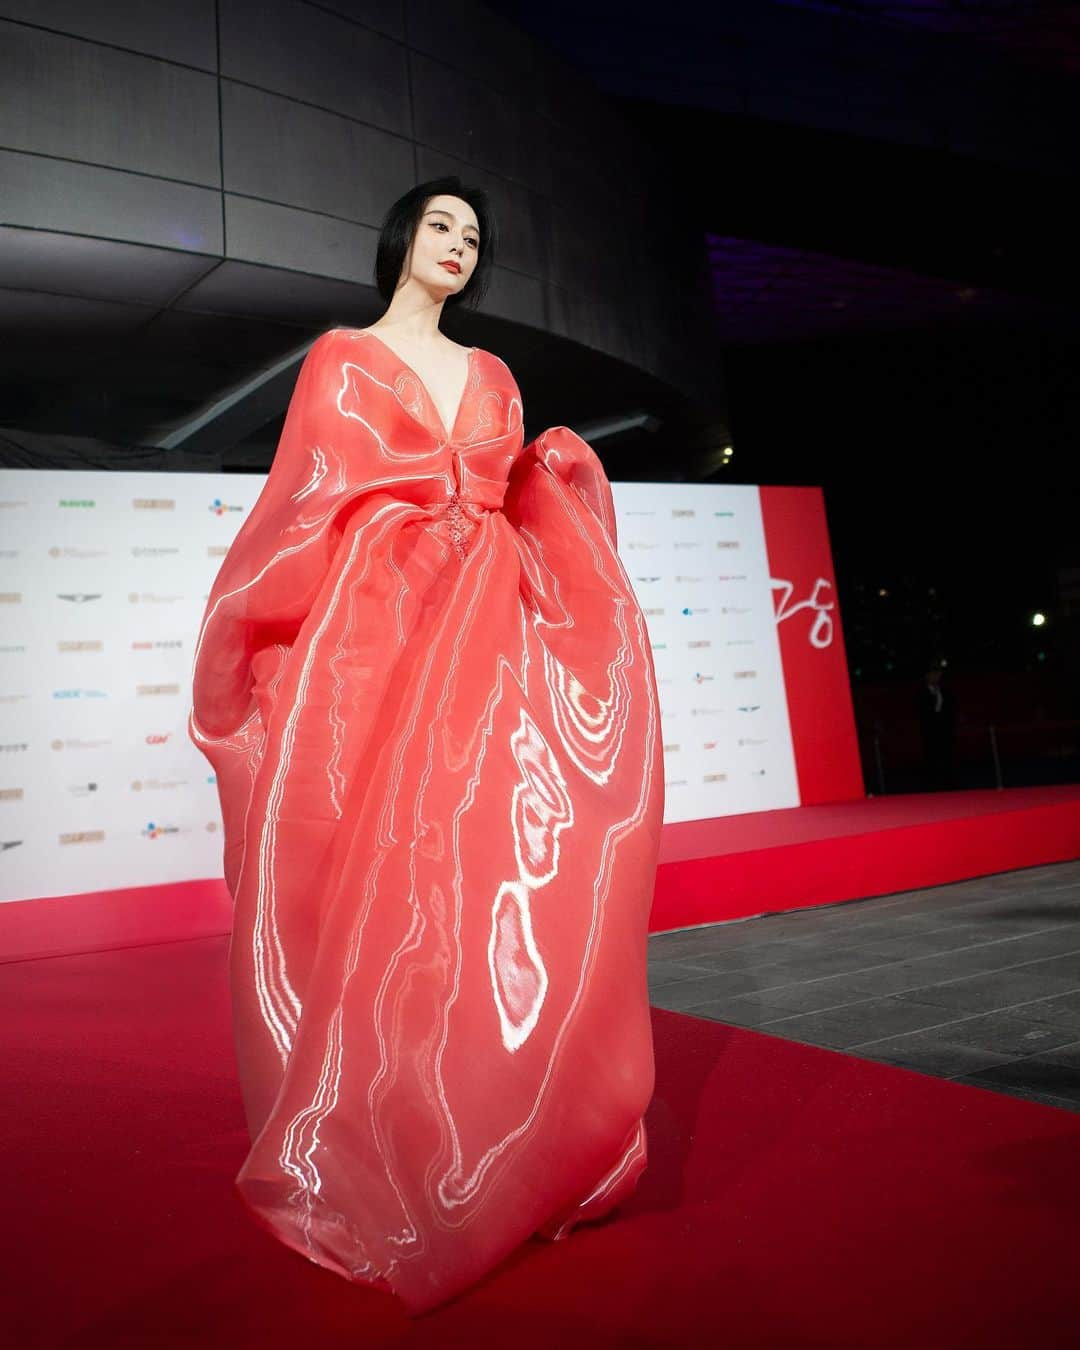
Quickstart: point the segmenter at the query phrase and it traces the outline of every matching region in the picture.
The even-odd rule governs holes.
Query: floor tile
[[[745,995],[714,999],[696,1006],[689,1010],[693,1016],[719,1021],[750,1028],[757,1028],[790,1014],[790,1009],[779,1008],[754,995]]]
[[[965,977],[953,981],[898,994],[899,998],[934,1004],[959,1012],[973,1013],[1007,1009],[1042,997],[1069,992],[1075,982],[1044,974],[1039,969],[1025,969],[996,971]]]
[[[996,1088],[1017,1088],[1068,1101],[1080,1109],[1080,1074],[1074,1065],[1063,1065],[1041,1057],[1035,1057],[981,1069],[966,1075],[966,1081]]]
[[[787,1036],[795,1040],[827,1044],[843,1048],[897,1034],[940,1024],[949,1018],[939,1007],[899,1001],[891,997],[867,1001],[844,1009],[782,1017],[775,1022],[763,1023],[771,1033]],[[818,1041],[819,1030],[829,1036],[828,1040]]]
[[[1070,1044],[1076,1039],[1073,1029],[1026,1021],[1004,1013],[995,1013],[968,1017],[943,1024],[938,1033],[953,1043],[973,1046],[1012,1057],[1027,1057]],[[858,1045],[858,1050],[875,1055],[880,1048],[887,1048],[870,1041]]]
[[[1036,1021],[1080,1032],[1080,989],[1072,992],[1039,999],[1013,1008],[1010,1015],[1019,1019]]]
[[[748,991],[745,985],[745,976],[720,974],[691,979],[660,987],[650,993],[650,1002],[654,1006],[673,1011],[681,1011],[717,998],[728,997]]]
[[[952,1079],[951,1081],[984,1090],[994,1091],[1025,1100],[1067,1111],[1075,1111],[1079,1109],[1069,1100],[1049,1095],[1022,1086],[1003,1084],[993,1084],[975,1076],[965,1076]]]
[[[683,980],[704,977],[715,972],[709,966],[700,966],[672,960],[650,960],[648,967],[648,978],[650,986],[677,983]]]
[[[987,1068],[1012,1062],[1011,1056],[969,1045],[958,1044],[948,1039],[946,1030],[893,1038],[880,1043],[879,1049],[872,1046],[860,1047],[857,1053],[881,1062],[914,1069],[937,1077],[952,1078]]]
[[[934,955],[952,950],[978,947],[994,940],[994,936],[983,924],[957,923],[944,927],[898,935],[892,938],[885,936],[869,940],[864,944],[866,949],[879,957],[883,961],[889,959],[903,959],[915,956]]]

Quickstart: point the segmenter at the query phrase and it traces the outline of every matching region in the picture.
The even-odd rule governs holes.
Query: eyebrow
[[[439,208],[433,208],[424,214],[436,214],[449,217],[451,219],[456,219],[451,213]],[[479,225],[467,224],[465,228],[474,230],[479,235]]]

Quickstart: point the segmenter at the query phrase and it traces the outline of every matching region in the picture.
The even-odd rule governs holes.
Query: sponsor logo
[[[710,612],[709,607],[685,607],[680,611],[684,615],[706,614]]]
[[[167,594],[143,592],[138,594],[133,592],[128,595],[129,603],[170,604],[175,603],[183,599],[182,594]]]
[[[155,822],[149,822],[141,832],[144,837],[151,839],[156,839],[165,835],[177,834],[181,832],[179,827]]]
[[[178,555],[181,551],[178,546],[133,546],[130,551],[134,557],[153,557]]]
[[[718,517],[733,518],[736,513],[732,510],[718,510],[713,513],[714,517]]]
[[[732,550],[741,548],[741,542],[736,540],[718,540],[715,546],[719,549]]]
[[[134,498],[131,503],[134,510],[158,510],[171,511],[175,510],[176,504],[175,499],[165,498]]]
[[[680,747],[679,743],[665,743],[663,746],[663,753],[667,754],[670,753],[676,753],[680,751]]]
[[[216,833],[219,828],[219,823],[215,821],[210,821],[206,823],[205,829],[209,833]]]
[[[667,646],[666,642],[654,642],[650,643],[651,649],[655,651],[662,650],[666,650]]]
[[[750,613],[750,607],[722,606],[720,612],[723,614],[743,614]]]
[[[9,743],[0,743],[0,753],[14,753],[25,752],[28,748],[28,742],[11,742]]]
[[[132,640],[132,650],[172,650],[182,648],[184,642],[180,639],[172,639],[168,640]]]
[[[743,737],[738,739],[737,744],[740,746],[758,746],[767,743],[767,738],[755,738]]]
[[[696,516],[696,509],[688,508],[672,508],[672,518],[691,518]]]
[[[0,509],[11,509],[27,507],[29,503],[28,499],[0,499]]]
[[[738,639],[726,640],[724,645],[755,645],[756,639],[747,638],[745,639]]]
[[[99,829],[67,832],[58,834],[58,840],[61,845],[72,845],[104,842],[105,836],[105,830]]]
[[[20,556],[21,550],[12,548],[0,548],[0,559],[12,559]]]
[[[748,578],[748,574],[717,574],[717,580],[724,582],[733,582],[746,581]]]
[[[733,679],[742,679],[757,678],[757,671],[754,669],[747,669],[745,670],[738,670],[733,672]]]
[[[90,796],[97,792],[98,788],[98,784],[94,782],[89,782],[84,784],[69,784],[67,789],[70,794],[78,798],[85,798]]]
[[[47,551],[49,556],[53,558],[65,557],[83,559],[109,556],[109,550],[102,548],[90,548],[75,546],[59,546],[53,545]]]
[[[691,649],[704,648],[711,647],[711,640],[705,639],[698,639],[694,640],[688,640],[687,647]]]
[[[665,787],[668,788],[678,786],[684,786],[688,784],[688,780],[684,779],[665,779]]]
[[[83,603],[102,598],[102,593],[79,593],[57,593],[57,598],[76,603]]]
[[[159,684],[140,684],[136,686],[136,695],[140,697],[145,696],[176,695],[180,693],[180,685],[176,683],[163,683]]]
[[[751,713],[760,710],[761,705],[738,705],[737,710],[744,713]]]
[[[698,684],[715,680],[715,675],[711,674],[695,673],[693,677],[694,682]]]
[[[715,741],[706,741],[702,743],[704,749],[709,750],[715,749],[718,746],[719,742],[714,740]]]
[[[228,551],[228,545],[211,545],[207,546],[207,554],[209,557],[222,558],[226,556]]]
[[[167,743],[171,738],[172,733],[148,733],[145,738],[146,745],[159,745]]]
[[[71,689],[58,689],[52,691],[52,698],[57,699],[103,699],[108,698],[108,694],[105,690],[78,688]]]
[[[21,604],[23,598],[21,592],[0,592],[0,604]]]
[[[691,709],[691,716],[713,716],[722,714],[722,709],[715,707],[695,707]]]
[[[6,840],[0,841],[0,852],[5,852],[13,848],[20,846],[24,841],[20,839],[15,840]]]
[[[676,583],[682,583],[693,584],[702,582],[705,578],[700,576],[676,575],[674,579]]]
[[[215,497],[209,508],[212,513],[219,516],[232,512],[240,512],[244,508],[240,505],[228,504]]]
[[[684,549],[699,548],[703,546],[701,541],[676,541],[674,545],[675,549]]]
[[[666,612],[664,608],[643,608],[643,614],[648,617],[656,617],[663,616]]]
[[[660,577],[657,575],[652,576],[636,576],[634,580],[641,582],[653,583],[659,581]]]
[[[4,644],[0,646],[0,654],[8,654],[25,653],[28,649],[25,644]]]
[[[187,780],[173,780],[152,778],[141,780],[133,780],[130,786],[132,791],[168,791],[187,786]]]
[[[755,777],[761,777],[766,775],[766,770],[763,768],[751,771],[750,776]]]
[[[12,788],[0,788],[0,801],[21,801],[24,797],[24,789],[20,787],[14,787]]]
[[[12,703],[29,699],[29,693],[0,693],[0,703]]]
[[[728,774],[725,772],[712,772],[704,774],[702,781],[707,783],[714,782],[726,782],[728,779]]]
[[[93,509],[96,505],[96,501],[92,499],[69,499],[63,498],[58,501],[58,506],[62,508],[81,509]]]
[[[57,644],[58,651],[62,652],[83,651],[104,651],[104,640],[80,639],[78,640],[60,640]]]
[[[70,738],[62,739],[58,738],[50,741],[50,748],[55,751],[68,750],[85,750],[105,748],[112,745],[112,738],[102,738],[91,740],[76,738]]]
[[[627,540],[624,546],[629,549],[640,549],[649,550],[657,548],[659,543],[649,541],[639,540]]]
[[[656,516],[656,511],[654,510],[642,509],[629,509],[623,513],[627,516]]]

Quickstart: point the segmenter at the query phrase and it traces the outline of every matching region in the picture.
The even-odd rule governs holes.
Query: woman
[[[349,1279],[393,1291],[411,1314],[436,1306],[476,1281],[532,1234],[554,1239],[608,1212],[634,1189],[647,1157],[642,1117],[654,1088],[645,940],[663,811],[662,749],[655,682],[644,619],[618,558],[610,487],[595,453],[564,426],[523,445],[521,396],[510,370],[494,353],[453,343],[438,331],[444,308],[480,292],[493,260],[494,224],[484,195],[451,178],[422,184],[392,206],[382,230],[375,271],[387,312],[368,329],[337,328],[316,339],[300,371],[271,473],[213,584],[195,656],[190,736],[215,768],[223,813],[225,876],[236,907],[230,952],[235,1043],[252,1148],[236,1180],[243,1201],[281,1241]]]

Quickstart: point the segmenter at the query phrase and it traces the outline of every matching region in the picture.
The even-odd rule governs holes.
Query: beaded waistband
[[[462,509],[462,501],[459,491],[455,490],[444,505],[449,524],[449,533],[451,541],[460,558],[466,558],[465,543],[478,523]],[[475,510],[485,512],[495,509],[475,502],[466,502]]]

